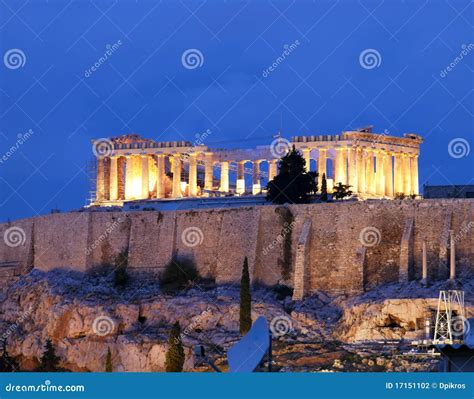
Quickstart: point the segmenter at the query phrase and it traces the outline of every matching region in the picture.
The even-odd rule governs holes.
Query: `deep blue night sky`
[[[134,132],[159,140],[194,140],[195,135],[211,129],[205,144],[222,147],[248,147],[267,144],[279,129],[285,137],[301,134],[332,134],[370,124],[378,131],[396,135],[411,131],[425,137],[420,159],[420,184],[473,184],[473,73],[474,69],[473,4],[468,1],[397,1],[239,2],[65,1],[5,1],[0,2],[0,47],[2,58],[10,49],[20,49],[24,55],[24,65],[19,67],[4,60],[0,70],[0,221],[48,213],[52,208],[75,209],[85,204],[89,189],[86,164],[92,157],[90,139]],[[203,66],[193,69],[183,67],[181,56],[187,49],[198,49],[203,55]],[[369,70],[360,65],[359,56],[365,49],[375,49],[380,55],[380,65]],[[275,70],[266,77],[262,74],[282,53],[285,46],[298,41],[298,45]],[[84,74],[105,53],[107,45],[120,44],[105,63],[88,77]],[[449,143],[461,139],[461,154],[450,156]],[[8,149],[13,146],[19,147],[13,153]],[[452,62],[454,67],[444,71]]]

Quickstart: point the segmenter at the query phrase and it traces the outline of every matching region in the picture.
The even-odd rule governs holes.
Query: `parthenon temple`
[[[318,188],[324,173],[327,178],[328,192],[337,183],[349,184],[355,196],[361,199],[374,198],[393,198],[396,194],[419,195],[418,168],[419,149],[423,139],[416,134],[406,133],[403,138],[374,133],[370,127],[355,131],[345,131],[337,135],[295,136],[289,141],[279,136],[269,145],[256,147],[252,149],[214,149],[202,144],[185,141],[158,142],[132,134],[106,139],[93,140],[93,150],[96,157],[96,190],[93,201],[94,205],[122,205],[125,201],[193,197],[260,195],[265,193],[266,183],[278,174],[278,161],[292,145],[304,156],[307,171],[318,171]]]

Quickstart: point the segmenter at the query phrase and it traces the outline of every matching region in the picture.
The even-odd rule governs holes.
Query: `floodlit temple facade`
[[[327,175],[328,191],[332,190],[333,184],[340,183],[351,185],[351,189],[360,199],[375,198],[392,198],[398,193],[409,195],[418,195],[418,157],[422,138],[414,134],[405,134],[403,138],[374,133],[369,128],[343,132],[339,135],[295,136],[291,142],[278,136],[270,145],[247,149],[214,149],[202,144],[184,141],[158,142],[135,135],[126,135],[109,139],[93,140],[93,151],[96,156],[96,190],[92,203],[96,205],[120,205],[126,201],[169,198],[256,195],[264,193],[266,185],[278,172],[278,161],[293,144],[304,156],[307,170],[319,172],[318,185],[320,189],[323,174]]]

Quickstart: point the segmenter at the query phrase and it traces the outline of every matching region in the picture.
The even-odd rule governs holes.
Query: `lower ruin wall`
[[[447,278],[449,268],[449,233],[453,231],[456,248],[456,270],[458,276],[474,272],[474,200],[467,200],[373,201],[283,206],[259,206],[248,208],[166,212],[74,212],[49,215],[0,224],[0,264],[8,265],[17,261],[19,273],[24,273],[33,267],[45,271],[57,268],[68,268],[83,272],[100,265],[113,264],[117,253],[128,250],[129,270],[139,272],[160,272],[175,254],[193,259],[201,275],[215,279],[217,283],[239,283],[244,257],[248,257],[250,271],[253,281],[268,285],[281,284],[298,287],[298,296],[317,290],[332,292],[354,293],[369,289],[384,283],[421,278],[422,252],[423,240],[427,244],[428,275],[430,279]],[[20,242],[12,241],[12,231],[20,234]]]

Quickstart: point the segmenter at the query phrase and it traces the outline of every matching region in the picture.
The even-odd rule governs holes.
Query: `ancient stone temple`
[[[359,199],[376,198],[392,198],[397,194],[418,195],[418,157],[422,137],[410,133],[397,137],[373,133],[370,127],[354,131],[345,131],[338,135],[300,136],[292,137],[291,142],[278,136],[270,145],[247,149],[214,149],[202,144],[185,141],[158,142],[135,135],[128,135],[106,139],[93,140],[93,151],[97,158],[95,205],[121,205],[124,201],[192,197],[259,195],[264,193],[266,184],[278,173],[278,161],[293,144],[304,156],[307,170],[319,172],[318,183],[320,189],[322,176],[326,174],[329,192],[336,183],[348,184]]]

